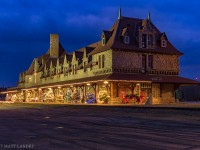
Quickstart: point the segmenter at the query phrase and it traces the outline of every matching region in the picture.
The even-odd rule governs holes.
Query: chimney
[[[50,57],[58,58],[59,54],[59,35],[57,34],[50,34]]]

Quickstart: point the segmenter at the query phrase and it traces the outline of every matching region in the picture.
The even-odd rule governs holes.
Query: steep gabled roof
[[[104,46],[102,44],[98,44],[96,48],[88,55],[90,55],[105,51],[111,49],[115,50],[130,51],[157,53],[166,54],[171,54],[180,55],[184,54],[179,51],[168,41],[167,47],[161,47],[159,43],[158,42],[159,39],[158,38],[162,33],[158,30],[152,22],[150,22],[151,27],[156,31],[156,48],[146,49],[148,48],[140,48],[138,45],[137,38],[138,34],[137,36],[138,29],[140,29],[144,26],[142,26],[142,22],[144,22],[144,20],[135,18],[122,17],[122,18],[117,20],[114,24],[110,30],[111,32],[112,30],[112,34]],[[127,30],[130,37],[130,44],[125,44],[123,41],[122,36],[123,32],[127,32]]]
[[[46,53],[38,57],[37,60],[39,62],[37,62],[39,66],[38,65],[38,70],[36,72],[44,71],[44,66],[46,65],[47,68],[51,68],[50,67],[51,60],[54,67],[55,65],[56,67],[57,62],[57,58],[51,58],[49,53],[49,49]],[[63,62],[64,58],[65,54],[66,56],[66,52],[65,50],[61,44],[60,42],[59,45],[59,63],[61,64]],[[33,74],[34,68],[34,62],[33,64],[34,60],[29,68],[26,72],[26,74]]]

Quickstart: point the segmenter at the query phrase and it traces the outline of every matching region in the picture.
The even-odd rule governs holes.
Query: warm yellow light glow
[[[60,126],[55,128],[59,129],[62,129],[64,127]]]
[[[39,91],[41,91],[41,88],[39,88]]]
[[[108,81],[104,81],[104,84],[108,84]]]
[[[59,86],[58,88],[60,89],[62,87]]]
[[[47,116],[43,118],[49,119],[51,117]]]
[[[88,87],[90,84],[91,83],[87,83]]]
[[[140,86],[139,82],[138,84],[135,85]]]

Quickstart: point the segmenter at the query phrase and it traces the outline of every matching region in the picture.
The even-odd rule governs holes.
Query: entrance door
[[[160,103],[160,84],[152,84],[152,96],[153,100],[152,103]]]

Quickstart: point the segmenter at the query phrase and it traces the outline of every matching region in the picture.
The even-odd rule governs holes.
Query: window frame
[[[148,46],[153,46],[153,35],[152,34],[148,34],[147,38],[147,42]]]
[[[142,48],[146,48],[147,46],[147,34],[142,34]]]
[[[143,54],[142,57],[142,69],[146,69],[147,56]]]
[[[125,37],[124,35],[124,43],[126,44],[130,44],[130,38],[127,34]]]
[[[153,69],[153,55],[148,55],[148,67],[149,69]]]
[[[102,68],[106,67],[105,66],[105,56],[106,55],[102,54]]]
[[[101,69],[101,62],[102,64],[101,60],[102,62],[101,55],[99,55],[98,60],[99,60],[99,64],[97,65],[99,65],[99,69]]]
[[[105,46],[106,42],[106,40],[104,36],[102,39],[102,46]]]
[[[161,47],[167,47],[167,42],[164,38],[164,40],[161,40]]]

